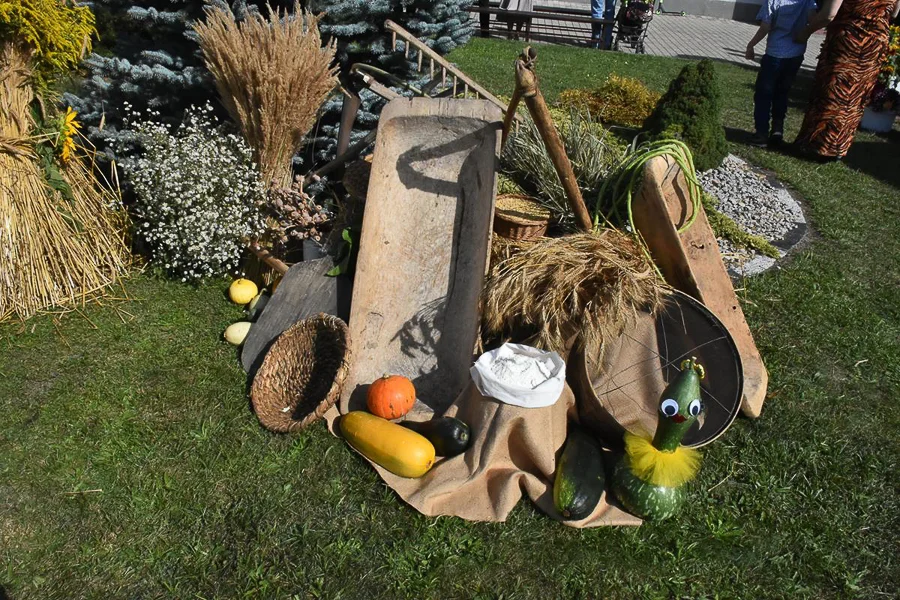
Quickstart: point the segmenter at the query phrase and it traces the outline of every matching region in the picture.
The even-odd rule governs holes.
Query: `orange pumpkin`
[[[412,408],[416,399],[415,389],[411,381],[403,376],[395,375],[385,375],[370,385],[367,396],[367,407],[372,414],[387,419],[396,419],[408,413]]]

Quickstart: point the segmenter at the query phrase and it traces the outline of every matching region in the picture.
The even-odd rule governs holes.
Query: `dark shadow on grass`
[[[880,180],[900,190],[900,132],[893,131],[883,137],[887,139],[887,144],[882,141],[855,141],[844,159],[844,163],[850,168],[854,169]]]
[[[885,141],[858,140],[853,143],[848,153],[842,160],[846,166],[884,182],[900,190],[900,131],[893,130],[878,137]],[[778,152],[787,156],[816,163],[831,162],[826,158],[820,157],[810,152],[806,152],[791,140],[787,141],[776,147],[769,146],[768,150]],[[734,144],[749,145],[753,132],[740,129],[725,127],[726,139]]]
[[[716,63],[724,63],[729,64],[746,69],[757,69],[752,65],[748,65],[745,61],[727,60],[719,58],[697,55],[679,54],[674,57],[684,60],[697,61],[708,59]]]
[[[11,596],[9,596],[5,589],[1,584],[0,587],[0,600],[12,600]]]
[[[768,150],[776,152],[799,159],[804,159],[816,162],[816,157],[803,152],[800,147],[788,141],[786,141],[776,146],[767,146]],[[735,128],[725,127],[726,139],[730,142],[742,145],[750,145],[751,138],[753,137],[753,132]]]
[[[728,127],[725,128],[726,139],[730,142],[743,145],[749,145],[750,141],[753,136],[753,132],[745,130]]]
[[[728,55],[733,56],[738,60],[730,60],[717,57],[713,57],[698,55],[679,54],[674,57],[684,60],[697,61],[708,59],[718,63],[725,63],[750,70],[758,70],[759,66],[758,62],[749,65],[744,58],[744,51],[740,51],[730,48],[722,48]],[[799,76],[805,73],[812,74],[814,70],[805,66],[801,68]]]

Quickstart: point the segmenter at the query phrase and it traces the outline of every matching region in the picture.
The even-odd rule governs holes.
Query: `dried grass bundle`
[[[516,240],[504,237],[495,233],[491,239],[489,276],[504,262],[522,250],[531,246],[538,242],[541,238],[533,240]]]
[[[515,252],[492,270],[482,296],[482,330],[485,335],[503,337],[527,332],[528,338],[522,341],[543,349],[564,352],[576,335],[585,344],[599,344],[620,334],[642,309],[657,310],[669,293],[634,238],[618,230],[606,229],[595,233],[585,233],[541,240]]]
[[[239,23],[229,8],[206,7],[207,20],[195,26],[206,64],[215,79],[218,92],[226,109],[239,125],[245,139],[254,152],[254,157],[267,184],[287,189],[291,183],[291,160],[314,123],[319,108],[337,83],[337,67],[332,67],[336,50],[335,42],[322,46],[317,17],[303,9],[300,2],[295,2],[292,16],[270,8],[268,20],[259,14],[252,14]]]
[[[128,268],[129,254],[123,235],[124,212],[109,208],[120,205],[118,197],[110,191],[99,187],[89,167],[77,160],[70,161],[60,172],[72,191],[71,200],[49,188],[33,148],[29,107],[34,97],[27,53],[8,44],[0,47],[0,190],[0,320],[16,312],[22,319],[51,306],[74,304],[98,293]]]

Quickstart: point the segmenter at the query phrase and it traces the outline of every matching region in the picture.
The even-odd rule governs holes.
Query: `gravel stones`
[[[698,178],[704,190],[718,199],[718,210],[731,218],[745,231],[762,237],[772,243],[783,255],[802,238],[806,229],[805,220],[801,207],[784,186],[760,173],[745,161],[733,155],[728,155],[719,168],[698,174]],[[734,275],[748,276],[764,271],[775,264],[775,260],[744,248],[736,248],[729,240],[719,239],[719,247],[727,265]]]

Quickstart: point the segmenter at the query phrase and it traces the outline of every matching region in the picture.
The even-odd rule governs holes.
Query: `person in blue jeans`
[[[816,8],[816,0],[764,0],[757,17],[759,28],[747,45],[745,57],[749,60],[755,60],[755,47],[763,38],[767,38],[766,51],[760,62],[760,68],[755,84],[754,107],[755,134],[750,143],[759,146],[782,143],[784,130],[784,122],[788,105],[788,96],[795,78],[802,64],[807,44],[795,42],[795,35],[806,26],[810,15]]]
[[[612,24],[606,24],[592,23],[592,47],[609,50],[612,45],[612,38],[613,28]],[[599,19],[615,19],[616,0],[591,0],[591,10],[592,18]]]

